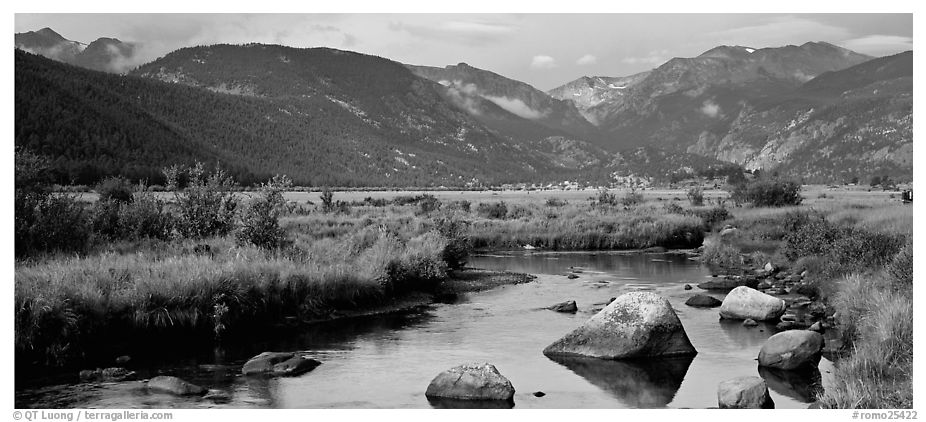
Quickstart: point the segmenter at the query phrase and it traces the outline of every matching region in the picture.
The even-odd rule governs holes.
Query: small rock
[[[262,374],[292,376],[299,375],[310,371],[322,363],[314,359],[308,358],[289,352],[264,352],[247,361],[242,368],[242,374],[247,375],[255,375]]]
[[[684,286],[684,290],[691,290],[694,288],[689,284],[685,284]]]
[[[499,373],[495,366],[488,363],[478,364],[474,363],[461,365],[450,369],[437,375],[428,386],[425,395],[430,398],[445,398],[463,400],[499,400],[512,401],[515,391],[510,381]]]
[[[795,314],[788,313],[783,315],[780,318],[781,321],[786,322],[795,322],[799,320]]]
[[[158,376],[148,380],[147,387],[149,390],[177,395],[183,396],[188,395],[202,395],[208,391],[202,387],[193,384],[176,377],[170,376]]]
[[[130,361],[131,361],[131,357],[127,355],[123,355],[116,358],[115,361],[118,365],[124,365]]]
[[[533,395],[536,397],[544,397],[546,395],[545,393],[541,391],[538,391],[533,393]]]
[[[79,372],[79,377],[81,381],[88,382],[114,382],[123,381],[135,375],[135,372],[119,367],[111,367],[103,369],[98,368],[94,370],[83,370]]]
[[[718,386],[718,404],[721,409],[769,409],[774,408],[774,403],[771,398],[765,381],[762,378],[753,376],[744,376],[722,382]]]
[[[821,302],[812,302],[808,307],[808,312],[812,315],[818,317],[823,317],[826,313],[826,306]]]
[[[231,397],[230,394],[222,390],[214,389],[209,389],[207,393],[203,396],[203,400],[204,399],[210,400],[216,403],[227,403],[231,401]]]
[[[557,312],[568,313],[577,313],[577,306],[576,301],[572,300],[564,302],[555,304],[546,309],[552,310]]]
[[[772,283],[767,280],[763,280],[757,284],[756,289],[761,290],[766,290],[772,287]]]
[[[771,263],[772,262],[767,262],[764,267],[764,270],[767,272],[772,273],[776,271],[777,270],[776,266]]]
[[[571,279],[576,279],[580,277],[574,274],[570,274],[566,276],[568,277],[566,278]]]
[[[808,329],[809,331],[813,331],[819,333],[823,333],[824,329],[820,321],[817,321],[812,324]]]
[[[743,321],[742,325],[746,327],[753,327],[758,326],[758,324],[755,320],[751,319],[747,319]]]
[[[698,294],[691,297],[685,302],[686,305],[694,307],[706,307],[711,308],[720,306],[722,303],[721,301],[713,297],[706,295],[702,294]]]

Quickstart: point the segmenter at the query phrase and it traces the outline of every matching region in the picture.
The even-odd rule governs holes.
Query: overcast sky
[[[141,60],[149,61],[180,47],[206,44],[259,42],[301,47],[325,46],[377,55],[405,63],[438,66],[463,62],[529,83],[542,90],[548,90],[584,75],[623,76],[653,68],[673,57],[693,57],[717,45],[741,45],[755,48],[802,44],[808,41],[825,41],[873,56],[881,56],[912,49],[913,14],[493,14],[127,14],[16,14],[14,24],[16,33],[50,27],[68,39],[88,43],[100,37],[111,37],[144,44]]]

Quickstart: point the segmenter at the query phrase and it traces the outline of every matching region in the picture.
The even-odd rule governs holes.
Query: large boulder
[[[788,370],[816,366],[819,362],[824,344],[824,339],[822,335],[813,331],[801,330],[792,330],[778,333],[770,337],[763,346],[760,351],[758,358],[759,366]]]
[[[784,300],[774,297],[745,286],[741,286],[734,289],[727,294],[722,303],[720,309],[720,317],[730,319],[752,319],[758,321],[773,320],[778,318],[786,311],[786,305]]]
[[[242,368],[242,374],[247,375],[270,375],[293,376],[302,374],[310,371],[321,364],[319,361],[290,352],[264,352],[247,361]]]
[[[774,408],[774,403],[771,398],[765,381],[762,378],[753,376],[744,376],[721,382],[718,386],[718,404],[721,409],[769,409]]]
[[[685,303],[686,305],[694,307],[708,307],[710,308],[719,306],[723,303],[721,301],[713,297],[706,295],[700,294],[690,297]]]
[[[697,353],[690,341],[677,315],[667,300],[651,292],[632,292],[620,296],[579,327],[544,349],[543,353],[548,356],[583,356],[606,359],[614,359],[661,356],[689,356]]]
[[[146,387],[151,391],[166,393],[180,396],[199,395],[205,394],[208,390],[202,387],[198,386],[176,377],[172,376],[157,376],[149,380]]]
[[[515,392],[514,388],[509,380],[500,374],[494,365],[487,363],[472,363],[454,367],[437,375],[428,386],[425,395],[429,398],[438,398],[462,400],[498,400],[511,401]]]

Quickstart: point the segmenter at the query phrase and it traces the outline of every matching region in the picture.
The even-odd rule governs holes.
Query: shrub
[[[553,197],[549,198],[546,199],[545,205],[549,207],[561,207],[567,205],[568,203],[567,201]]]
[[[597,205],[617,205],[618,203],[617,195],[604,188],[600,188],[598,192],[596,201]]]
[[[532,211],[528,207],[521,205],[515,204],[509,208],[507,213],[506,218],[511,219],[529,218],[533,215]]]
[[[687,191],[687,196],[692,206],[702,206],[704,203],[704,197],[703,190],[699,187],[692,187]]]
[[[709,265],[713,265],[725,268],[737,268],[743,265],[743,258],[739,250],[735,247],[731,245],[720,243],[710,243],[704,247],[701,257],[702,262]]]
[[[620,203],[625,206],[633,206],[644,202],[643,194],[637,193],[635,189],[631,189],[631,191],[626,194],[620,199]]]
[[[442,253],[443,258],[449,269],[453,270],[462,269],[465,265],[472,250],[472,246],[468,235],[470,223],[451,214],[440,217],[434,220],[435,230],[447,239],[447,244]]]
[[[672,202],[665,204],[663,208],[664,208],[665,212],[671,214],[677,214],[682,215],[686,213],[685,209],[679,205],[673,202]]]
[[[747,184],[736,187],[731,195],[736,202],[750,202],[757,207],[770,207],[793,206],[800,205],[803,199],[800,193],[801,185],[792,181],[768,180],[757,180]]]
[[[264,249],[276,249],[283,245],[286,239],[286,233],[279,225],[279,217],[286,203],[282,193],[292,187],[292,181],[285,176],[276,175],[267,182],[261,184],[259,197],[252,201],[242,215],[240,226],[235,234],[236,240],[239,245],[251,244]]]
[[[730,212],[724,207],[713,207],[711,208],[690,211],[692,214],[702,219],[706,227],[711,227],[730,218]]]
[[[891,276],[892,282],[896,288],[912,289],[913,275],[913,259],[912,242],[908,241],[904,247],[898,252],[887,266],[888,274]]]
[[[784,236],[785,243],[782,249],[783,254],[791,261],[804,257],[813,256],[820,256],[828,258],[832,263],[841,267],[844,274],[856,269],[863,269],[886,264],[900,250],[904,243],[904,239],[896,235],[872,232],[867,230],[837,225],[822,219],[811,219],[807,222],[798,224],[795,229]]]
[[[446,206],[446,208],[452,210],[459,210],[468,213],[471,209],[471,205],[470,201],[464,200],[457,200],[449,202]]]
[[[168,181],[168,189],[174,191],[177,204],[177,215],[176,228],[181,237],[195,239],[217,235],[226,235],[234,228],[235,214],[238,202],[233,192],[235,184],[232,178],[220,169],[216,169],[212,175],[206,176],[202,163],[197,163],[193,168],[187,168],[173,166],[163,171]],[[179,183],[183,174],[189,179],[186,189],[179,190]]]
[[[325,187],[320,195],[320,199],[322,203],[322,209],[324,213],[329,213],[334,210],[333,193],[328,187]]]
[[[437,198],[432,195],[425,195],[418,203],[418,210],[414,213],[417,215],[425,215],[429,214],[434,211],[438,210],[441,206],[441,202]]]
[[[480,203],[477,207],[477,214],[485,218],[496,219],[503,219],[507,216],[508,210],[507,204],[504,202],[496,202],[494,203]]]
[[[86,222],[85,209],[73,196],[49,194],[17,192],[14,201],[15,211],[14,247],[16,256],[25,256],[40,252],[60,251],[73,252],[84,251],[88,245],[91,231]]]
[[[129,203],[133,201],[134,186],[126,179],[122,177],[110,177],[103,180],[95,186],[95,191],[98,193],[100,201],[115,201],[125,203]]]

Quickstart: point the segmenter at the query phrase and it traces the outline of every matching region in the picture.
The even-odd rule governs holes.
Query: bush
[[[477,214],[485,218],[496,219],[505,219],[508,213],[508,208],[506,202],[498,202],[494,203],[480,203],[477,207]]]
[[[612,193],[606,189],[602,188],[598,190],[597,201],[597,205],[617,205],[619,202],[617,198],[616,194]]]
[[[515,204],[509,208],[507,213],[506,218],[510,219],[514,219],[527,218],[532,217],[533,213],[528,207],[521,205]]]
[[[103,180],[95,186],[95,191],[98,193],[100,201],[115,201],[125,203],[131,203],[133,200],[134,187],[129,180],[122,177],[110,177]]]
[[[798,223],[794,230],[785,235],[782,251],[787,258],[793,261],[803,257],[814,256],[825,257],[835,265],[842,267],[842,274],[886,264],[903,247],[904,239],[900,236],[882,233],[871,232],[867,230],[837,225],[822,219],[811,219],[804,223]]]
[[[26,256],[41,252],[61,251],[70,252],[80,252],[85,250],[88,245],[91,231],[86,222],[86,214],[81,203],[71,196],[17,191],[14,202],[15,210],[14,248],[16,256]]]
[[[441,206],[441,202],[437,198],[432,195],[424,195],[424,198],[418,202],[418,210],[414,213],[417,215],[425,215],[429,214],[434,211],[438,210]]]
[[[468,235],[470,223],[451,214],[434,219],[435,228],[440,235],[447,239],[447,244],[442,253],[443,258],[449,269],[453,270],[462,269],[465,265],[472,250],[472,246]]]
[[[471,205],[470,201],[464,200],[457,200],[449,202],[445,207],[450,210],[459,210],[468,213],[471,209]]]
[[[702,219],[706,227],[712,227],[718,223],[725,221],[730,217],[729,211],[724,207],[714,207],[706,209],[694,210],[690,211],[694,215]]]
[[[625,206],[633,206],[644,202],[643,194],[637,193],[635,189],[633,189],[626,194],[620,199],[620,203]]]
[[[549,207],[561,207],[567,205],[568,203],[567,201],[552,197],[546,200],[545,205]]]
[[[731,245],[720,243],[710,243],[704,247],[701,257],[701,261],[706,264],[727,268],[738,268],[742,266],[744,262],[740,251],[735,247]]]
[[[328,187],[325,187],[320,195],[320,199],[322,203],[322,209],[324,213],[329,213],[334,210],[333,193]]]
[[[176,229],[181,237],[195,239],[218,235],[227,235],[234,227],[236,210],[238,202],[233,192],[235,185],[233,179],[220,169],[216,169],[212,175],[206,176],[202,163],[197,163],[194,167],[186,169],[175,165],[163,171],[168,181],[168,189],[175,191],[175,196],[177,203],[177,214]],[[186,188],[179,190],[179,182],[184,174],[189,180]]]
[[[899,289],[912,289],[913,275],[913,259],[912,242],[908,241],[904,247],[898,252],[887,266],[887,270],[895,287]]]
[[[703,190],[699,187],[692,187],[687,191],[687,196],[692,206],[702,206],[704,203],[704,197]]]
[[[286,233],[279,225],[279,217],[286,203],[282,193],[292,187],[292,181],[285,176],[277,175],[267,182],[261,184],[259,197],[253,200],[242,214],[240,226],[235,234],[236,240],[239,245],[251,244],[264,249],[276,249],[282,246],[286,239]]]
[[[800,205],[803,199],[800,193],[801,185],[792,181],[766,180],[757,180],[748,184],[737,186],[731,196],[733,197],[736,202],[750,202],[757,207],[770,207],[793,206]]]

